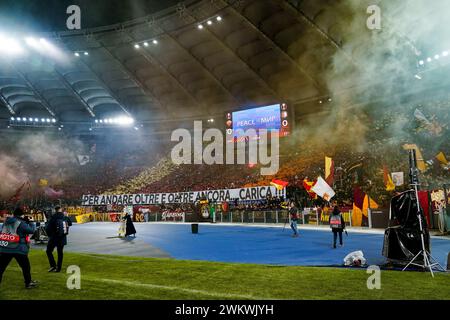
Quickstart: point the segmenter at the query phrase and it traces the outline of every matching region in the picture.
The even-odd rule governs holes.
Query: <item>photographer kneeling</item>
[[[22,269],[26,288],[29,289],[33,288],[37,286],[37,282],[31,280],[31,268],[28,256],[30,245],[29,235],[32,235],[35,231],[35,226],[30,221],[28,217],[23,217],[25,212],[20,208],[16,208],[12,217],[8,217],[4,223],[0,235],[0,284],[4,272],[11,261],[14,258]]]

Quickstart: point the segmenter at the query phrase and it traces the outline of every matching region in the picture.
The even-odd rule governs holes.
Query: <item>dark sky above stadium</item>
[[[62,31],[66,30],[66,21],[68,16],[66,12],[67,7],[74,4],[80,6],[82,17],[82,29],[108,25],[126,21],[154,13],[177,4],[180,0],[70,0],[0,0],[0,28],[9,28],[7,29],[19,28],[23,30],[44,32],[51,31]]]

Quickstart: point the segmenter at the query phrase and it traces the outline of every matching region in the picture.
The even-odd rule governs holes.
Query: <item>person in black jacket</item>
[[[296,207],[294,202],[292,201],[290,204],[289,212],[291,220],[291,229],[292,229],[294,233],[293,233],[292,237],[298,237],[299,235],[297,224],[298,222],[298,208]]]
[[[72,223],[68,217],[66,217],[58,205],[55,209],[56,213],[51,217],[46,229],[47,234],[49,239],[46,252],[47,254],[50,266],[49,272],[60,272],[62,267],[63,259],[63,254],[64,246],[67,245],[67,238],[68,230]],[[54,248],[58,248],[57,249],[58,260],[56,264],[53,254]]]
[[[339,206],[335,206],[331,215],[330,214],[329,223],[333,233],[333,248],[336,248],[336,242],[338,233],[339,235],[340,246],[344,246],[343,245],[342,233],[345,228],[345,222],[341,213],[338,207]]]
[[[22,208],[16,208],[14,211],[13,216],[7,218],[2,227],[0,235],[0,283],[1,283],[3,274],[9,264],[13,258],[16,260],[22,270],[25,283],[25,288],[30,289],[37,286],[37,282],[32,280],[31,275],[31,268],[28,256],[30,246],[29,235],[32,235],[35,231],[35,227],[26,216],[25,218]]]
[[[127,213],[124,218],[125,221],[126,219],[126,228],[125,237],[129,236],[130,235],[134,235],[135,238],[136,230],[133,223],[131,215]]]

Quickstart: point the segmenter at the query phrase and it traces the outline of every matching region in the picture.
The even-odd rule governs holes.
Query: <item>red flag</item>
[[[22,191],[26,183],[23,183],[16,191],[14,195],[9,199],[9,202],[18,202],[20,200]]]
[[[355,206],[361,209],[363,208],[364,198],[365,198],[365,194],[359,187],[355,187],[354,190],[354,202]]]

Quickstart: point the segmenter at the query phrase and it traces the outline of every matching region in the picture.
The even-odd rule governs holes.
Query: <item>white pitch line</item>
[[[114,283],[134,287],[142,287],[146,288],[167,290],[174,291],[181,291],[186,293],[195,294],[199,294],[213,297],[222,298],[224,297],[232,299],[237,299],[260,300],[277,300],[272,298],[265,298],[257,297],[250,295],[232,294],[201,290],[191,289],[173,286],[158,285],[154,284],[142,283],[138,283],[120,280],[109,279],[99,278],[93,278],[89,277],[88,280],[93,281],[109,283]]]

